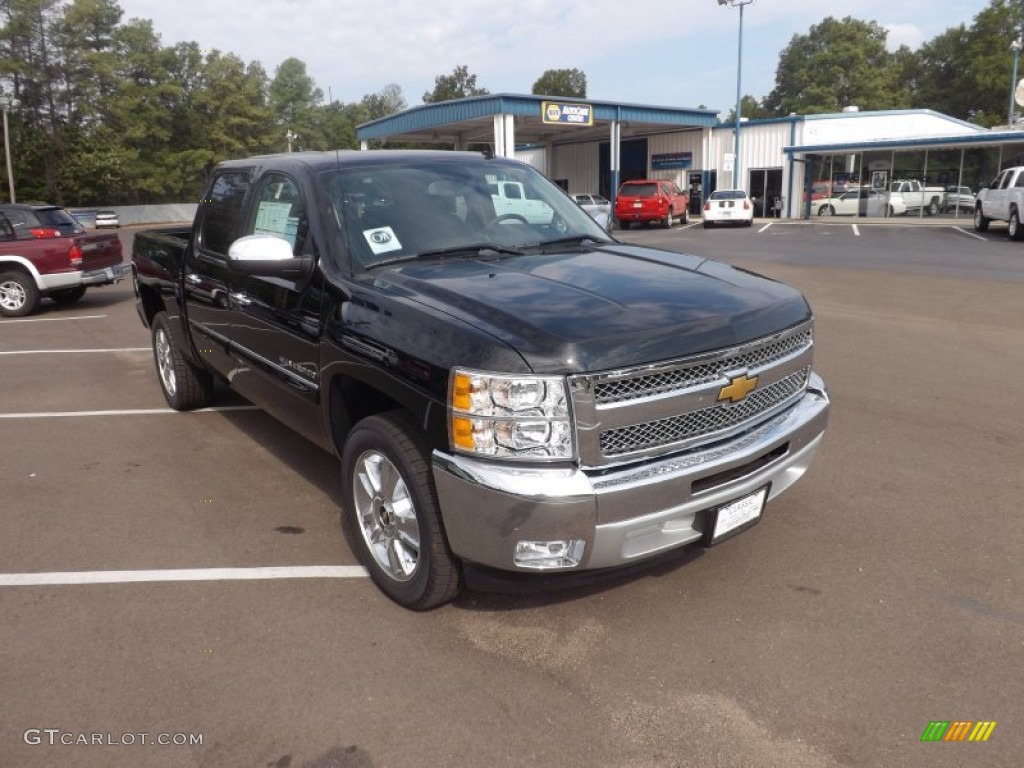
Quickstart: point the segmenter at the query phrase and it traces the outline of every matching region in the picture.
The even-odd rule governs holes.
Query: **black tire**
[[[1017,208],[1013,208],[1010,213],[1008,221],[1008,235],[1011,240],[1018,241],[1024,239],[1024,226],[1022,226],[1019,212]]]
[[[887,204],[886,215],[887,217],[891,218],[895,215],[894,212],[894,208],[890,203],[888,206]]]
[[[666,229],[670,229],[674,226],[675,222],[674,216],[671,207],[667,212],[665,218],[663,222],[663,227]]]
[[[50,298],[60,305],[69,305],[74,303],[81,299],[86,294],[86,287],[80,287],[55,291],[50,294]]]
[[[824,205],[819,208],[818,217],[829,217],[834,216],[835,212],[834,208],[830,205]]]
[[[686,227],[689,223],[689,217],[688,208],[684,208],[681,224]]]
[[[979,204],[975,209],[974,224],[974,229],[979,232],[985,232],[989,229],[990,219],[982,214],[982,208]]]
[[[706,229],[710,229],[714,226],[714,222],[706,220],[704,220],[703,223],[703,228]]]
[[[353,548],[375,583],[388,597],[404,607],[419,611],[432,609],[453,600],[463,588],[461,565],[449,548],[442,521],[429,460],[430,450],[416,426],[399,411],[369,416],[358,423],[347,438],[342,455],[343,508],[342,524]]]
[[[213,401],[214,383],[212,375],[207,371],[196,367],[185,358],[180,347],[181,340],[177,339],[165,312],[160,312],[154,318],[151,324],[154,356],[160,387],[169,406],[174,410],[185,411],[206,407]]]
[[[751,220],[747,220],[744,222],[744,226],[747,227],[751,227],[753,223],[753,221]]]
[[[927,215],[932,216],[939,214],[939,205],[938,200],[933,198],[929,203],[926,209]]]
[[[0,273],[0,315],[11,317],[18,317],[32,314],[38,309],[41,299],[41,295],[31,276],[24,272],[14,270]]]

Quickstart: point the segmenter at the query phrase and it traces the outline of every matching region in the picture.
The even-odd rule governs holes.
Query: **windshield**
[[[639,184],[626,183],[620,188],[619,197],[650,197],[658,194],[658,185],[651,183],[637,183]]]
[[[578,238],[607,242],[611,239],[566,193],[530,166],[493,159],[453,155],[451,160],[432,158],[325,171],[319,178],[355,268],[368,268],[377,264],[465,249],[499,246],[504,253],[549,242]]]
[[[737,200],[746,198],[746,193],[742,190],[719,190],[712,193],[709,199],[716,200]]]

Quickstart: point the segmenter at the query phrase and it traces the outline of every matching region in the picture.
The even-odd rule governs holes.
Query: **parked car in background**
[[[736,189],[728,189],[713,191],[705,202],[703,209],[703,225],[706,229],[722,223],[731,223],[744,226],[751,226],[754,213],[754,205],[751,199],[744,190]]]
[[[973,212],[976,204],[976,196],[968,186],[947,186],[944,206],[943,210],[946,212]]]
[[[637,180],[625,182],[620,186],[615,202],[615,219],[622,229],[627,229],[635,222],[645,223],[658,222],[666,228],[672,227],[677,220],[686,225],[689,220],[688,207],[689,198],[674,182],[661,180]]]
[[[611,204],[608,199],[600,195],[594,194],[572,194],[571,196],[603,229],[608,230],[611,220]]]
[[[1008,225],[1007,233],[1012,240],[1024,240],[1024,226],[1020,220],[1024,210],[1024,166],[1005,168],[987,187],[980,189],[976,198],[974,228],[981,233],[988,230],[991,220],[1006,221]]]
[[[853,189],[838,196],[812,202],[811,214],[822,217],[837,216],[856,216],[885,217],[905,214],[908,208],[901,195],[871,188]]]
[[[84,234],[87,229],[62,207],[50,205],[5,204],[0,206],[0,211],[12,229],[15,239],[40,239],[54,237],[64,237],[77,234]]]
[[[920,181],[903,179],[892,181],[889,186],[889,193],[901,195],[907,211],[917,215],[923,208],[925,215],[935,215],[939,213],[945,203],[946,189],[940,186],[924,186]]]
[[[124,272],[121,241],[116,233],[88,233],[61,208],[53,206],[0,205],[0,315],[12,317],[28,315],[36,311],[44,296],[62,304],[70,304],[82,298],[87,287],[111,284],[121,280]],[[73,227],[75,231],[65,235],[60,230]]]
[[[102,211],[97,211],[95,218],[95,228],[101,228],[110,227],[119,228],[119,219],[118,215],[115,211],[106,210]]]

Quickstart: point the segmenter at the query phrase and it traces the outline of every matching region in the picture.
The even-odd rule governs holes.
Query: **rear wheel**
[[[984,232],[988,230],[990,222],[990,219],[984,216],[982,211],[982,207],[978,205],[975,210],[974,225],[974,229],[979,232]]]
[[[835,212],[834,208],[830,205],[822,205],[819,211],[818,215],[822,217],[829,217],[834,216]]]
[[[166,313],[160,311],[153,320],[152,327],[153,349],[160,385],[166,401],[171,408],[181,411],[192,410],[209,405],[213,398],[214,383],[211,374],[207,371],[196,367],[185,358],[181,351],[179,343],[171,329]]]
[[[1024,227],[1022,227],[1019,214],[1018,209],[1014,208],[1010,213],[1008,221],[1008,234],[1011,240],[1018,241],[1024,238]]]
[[[360,559],[379,588],[394,601],[411,610],[427,610],[451,601],[462,589],[462,576],[459,562],[450,551],[444,531],[429,461],[429,448],[415,426],[400,411],[369,416],[357,424],[346,441],[342,457],[344,497],[343,525]]]
[[[26,273],[18,271],[0,272],[0,315],[11,317],[17,317],[31,314],[37,310],[40,302],[40,293],[31,276]]]
[[[671,209],[669,209],[664,220],[663,224],[664,228],[669,229],[673,227],[675,223],[674,215]]]
[[[82,298],[85,294],[87,288],[81,287],[56,291],[50,294],[50,298],[59,304],[64,305],[73,304]]]
[[[709,229],[713,227],[714,224],[715,223],[706,219],[703,222],[703,226],[705,229]]]
[[[932,216],[939,214],[939,205],[938,200],[933,198],[928,205],[926,209],[927,215]]]

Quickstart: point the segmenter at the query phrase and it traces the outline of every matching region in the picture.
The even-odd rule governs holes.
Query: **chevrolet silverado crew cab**
[[[215,169],[192,228],[137,233],[132,262],[139,316],[151,330],[158,381],[171,408],[185,411],[210,404],[218,379],[340,459],[342,520],[355,551],[380,589],[403,606],[423,610],[453,599],[467,579],[511,573],[588,572],[627,565],[688,544],[714,544],[755,524],[766,505],[803,475],[822,440],[830,405],[825,386],[812,370],[813,316],[803,296],[780,283],[703,258],[617,242],[539,171],[515,161],[465,152],[350,151],[291,154],[225,162]],[[544,224],[494,209],[493,185],[512,181],[552,210]]]

